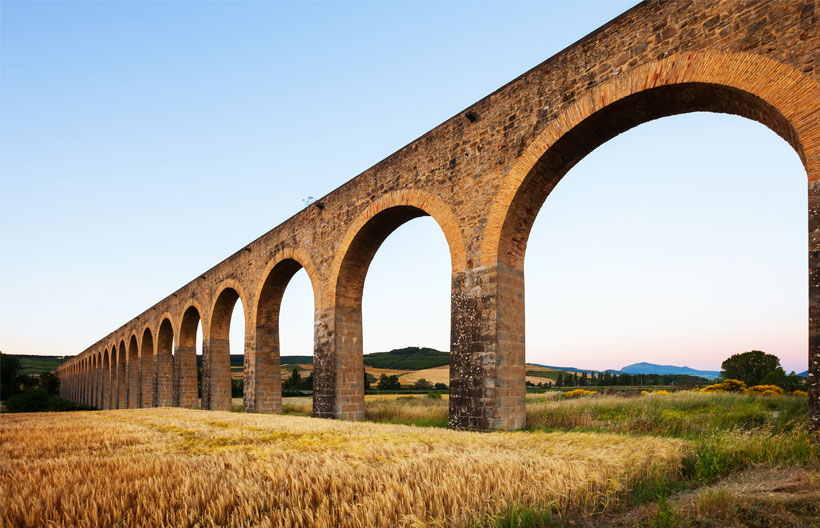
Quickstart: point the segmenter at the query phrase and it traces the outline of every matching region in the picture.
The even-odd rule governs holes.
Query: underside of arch
[[[314,317],[322,301],[315,271],[307,255],[291,252],[273,266],[264,281],[259,293],[255,316],[254,341],[245,358],[244,408],[246,412],[280,412],[282,407],[281,392],[281,373],[279,331],[279,320],[281,304],[285,290],[295,274],[302,269],[306,269],[314,294]]]
[[[210,327],[206,344],[203,348],[202,377],[202,407],[213,410],[231,410],[232,403],[231,382],[230,349],[229,337],[231,318],[235,304],[240,297],[236,289],[232,287],[225,287],[219,294],[211,312]]]
[[[638,125],[664,117],[693,112],[713,112],[739,115],[762,123],[786,140],[805,161],[803,149],[794,128],[782,114],[761,98],[733,87],[704,83],[680,83],[651,88],[623,98],[595,112],[568,131],[549,147],[532,167],[515,194],[502,228],[497,259],[506,266],[522,270],[528,236],[536,216],[550,192],[571,168],[595,149],[614,137]]]
[[[173,349],[174,335],[173,326],[168,318],[164,318],[160,324],[157,336],[157,348],[153,358],[155,375],[152,389],[155,406],[160,407],[168,407],[172,406],[174,402]]]
[[[173,362],[174,374],[174,405],[186,408],[197,408],[199,404],[199,395],[197,377],[197,361],[196,346],[197,330],[201,320],[200,311],[194,306],[189,306],[183,314],[180,324],[179,336]]]

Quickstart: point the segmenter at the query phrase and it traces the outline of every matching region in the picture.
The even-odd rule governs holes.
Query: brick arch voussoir
[[[320,274],[308,252],[302,248],[285,248],[276,253],[266,266],[258,281],[255,291],[253,310],[250,316],[251,323],[255,326],[258,320],[259,306],[262,301],[262,296],[267,280],[276,267],[284,261],[292,260],[298,263],[305,271],[309,278],[314,296],[314,313],[320,313],[323,307],[327,305],[327,285],[324,276]]]
[[[126,343],[126,361],[131,360],[130,354],[131,352],[131,345],[132,341],[136,342],[137,358],[140,358],[141,338],[135,329],[130,331],[128,339]]]
[[[152,330],[154,337],[155,342],[154,351],[154,355],[156,355],[158,351],[159,343],[159,338],[160,330],[164,321],[168,320],[171,327],[172,335],[176,338],[177,335],[176,330],[177,326],[175,321],[170,312],[166,311],[157,317],[153,326],[155,328]]]
[[[416,189],[402,189],[385,194],[373,202],[363,211],[356,218],[347,230],[336,250],[331,271],[332,276],[328,293],[331,299],[335,298],[339,278],[345,258],[359,232],[378,214],[394,207],[411,206],[423,211],[434,219],[443,233],[447,242],[450,254],[453,273],[461,272],[467,269],[467,259],[464,238],[458,218],[450,207],[438,196],[429,192]]]
[[[127,362],[128,358],[128,348],[130,344],[130,340],[127,335],[121,335],[118,340],[117,351],[117,357],[119,358],[121,353],[124,362]]]
[[[745,53],[707,51],[677,54],[624,71],[578,96],[572,104],[551,120],[544,130],[530,143],[505,176],[488,215],[482,243],[480,261],[482,266],[491,266],[505,261],[501,253],[504,224],[511,210],[517,193],[538,161],[558,140],[591,115],[624,98],[655,88],[687,83],[711,84],[739,90],[759,98],[779,112],[792,128],[795,136],[791,142],[806,169],[809,181],[820,179],[820,84],[811,77],[790,66],[766,57]]]
[[[157,332],[153,323],[146,323],[140,328],[142,328],[139,334],[139,357],[143,357],[143,344],[145,337],[146,331],[150,332],[152,345],[152,356],[155,352],[156,348],[156,336]]]
[[[214,323],[214,316],[220,296],[228,289],[233,289],[237,294],[242,305],[246,331],[250,328],[251,321],[250,318],[251,306],[254,300],[247,296],[245,288],[235,278],[229,278],[222,281],[212,290],[213,292],[209,305],[209,309],[206,316],[200,315],[203,319],[203,332],[205,332],[207,320],[207,331],[210,336],[212,329],[211,327]]]
[[[204,332],[205,331],[206,315],[200,302],[196,299],[192,298],[187,301],[182,305],[183,307],[179,312],[179,316],[176,320],[176,324],[174,327],[175,336],[181,336],[183,331],[182,325],[184,324],[185,315],[192,306],[197,312]]]

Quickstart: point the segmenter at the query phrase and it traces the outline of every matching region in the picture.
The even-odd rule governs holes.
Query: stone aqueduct
[[[610,138],[646,121],[696,110],[736,114],[766,125],[795,148],[808,175],[809,369],[811,424],[820,426],[820,84],[820,1],[791,2],[653,1],[642,3],[447,121],[311,205],[100,340],[58,368],[63,396],[103,408],[197,405],[195,330],[201,320],[203,334],[202,409],[229,409],[231,404],[228,328],[234,303],[241,297],[245,319],[244,410],[250,412],[278,412],[281,408],[278,332],[279,303],[290,278],[303,267],[312,281],[315,307],[314,416],[356,420],[364,417],[361,297],[368,265],[384,239],[405,222],[425,214],[434,218],[446,237],[452,262],[450,427],[483,430],[521,428],[525,421],[524,258],[530,227],[552,188],[575,163]]]

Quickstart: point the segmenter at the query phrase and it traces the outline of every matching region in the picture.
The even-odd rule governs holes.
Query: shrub
[[[746,392],[747,388],[745,382],[734,379],[727,379],[720,383],[711,385],[710,385],[701,389],[701,392],[711,393],[712,392]]]
[[[443,398],[442,397],[441,393],[437,392],[431,392],[426,395],[427,399],[436,400],[440,400]]]
[[[808,396],[808,392],[807,391],[799,390],[794,390],[792,393],[792,395],[797,396],[801,396],[805,397]]]
[[[30,389],[10,396],[4,403],[7,411],[12,413],[23,412],[52,412],[65,411],[88,410],[93,409],[93,407],[81,405],[61,398],[48,392],[47,389],[39,388]]]
[[[783,395],[783,389],[775,385],[756,385],[749,388],[748,393],[770,396]]]
[[[576,389],[574,390],[568,391],[564,393],[564,397],[569,398],[573,398],[583,396],[596,394],[596,391],[592,391],[584,389]]]

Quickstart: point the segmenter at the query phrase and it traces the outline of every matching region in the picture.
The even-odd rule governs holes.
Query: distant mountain
[[[808,370],[805,371],[797,374],[797,376],[808,378]]]
[[[364,355],[364,363],[367,367],[406,370],[420,370],[449,365],[450,353],[424,347],[406,347],[385,352],[377,352]],[[527,364],[552,370],[576,373],[593,373],[609,372],[613,374],[632,374],[687,375],[713,379],[719,377],[719,371],[696,370],[685,366],[661,365],[643,362],[626,366],[619,370],[609,369],[605,371],[572,367],[553,366],[533,363]],[[280,356],[281,365],[313,364],[313,356]],[[244,355],[231,354],[231,367],[238,368],[243,365]],[[197,356],[198,366],[201,366],[201,356]],[[807,378],[807,371],[799,375]]]
[[[641,362],[623,367],[619,372],[630,374],[657,374],[661,375],[672,374],[676,374],[703,377],[709,379],[713,379],[719,377],[720,371],[712,371],[698,370],[683,366],[683,367],[671,365],[661,365],[644,362]]]

